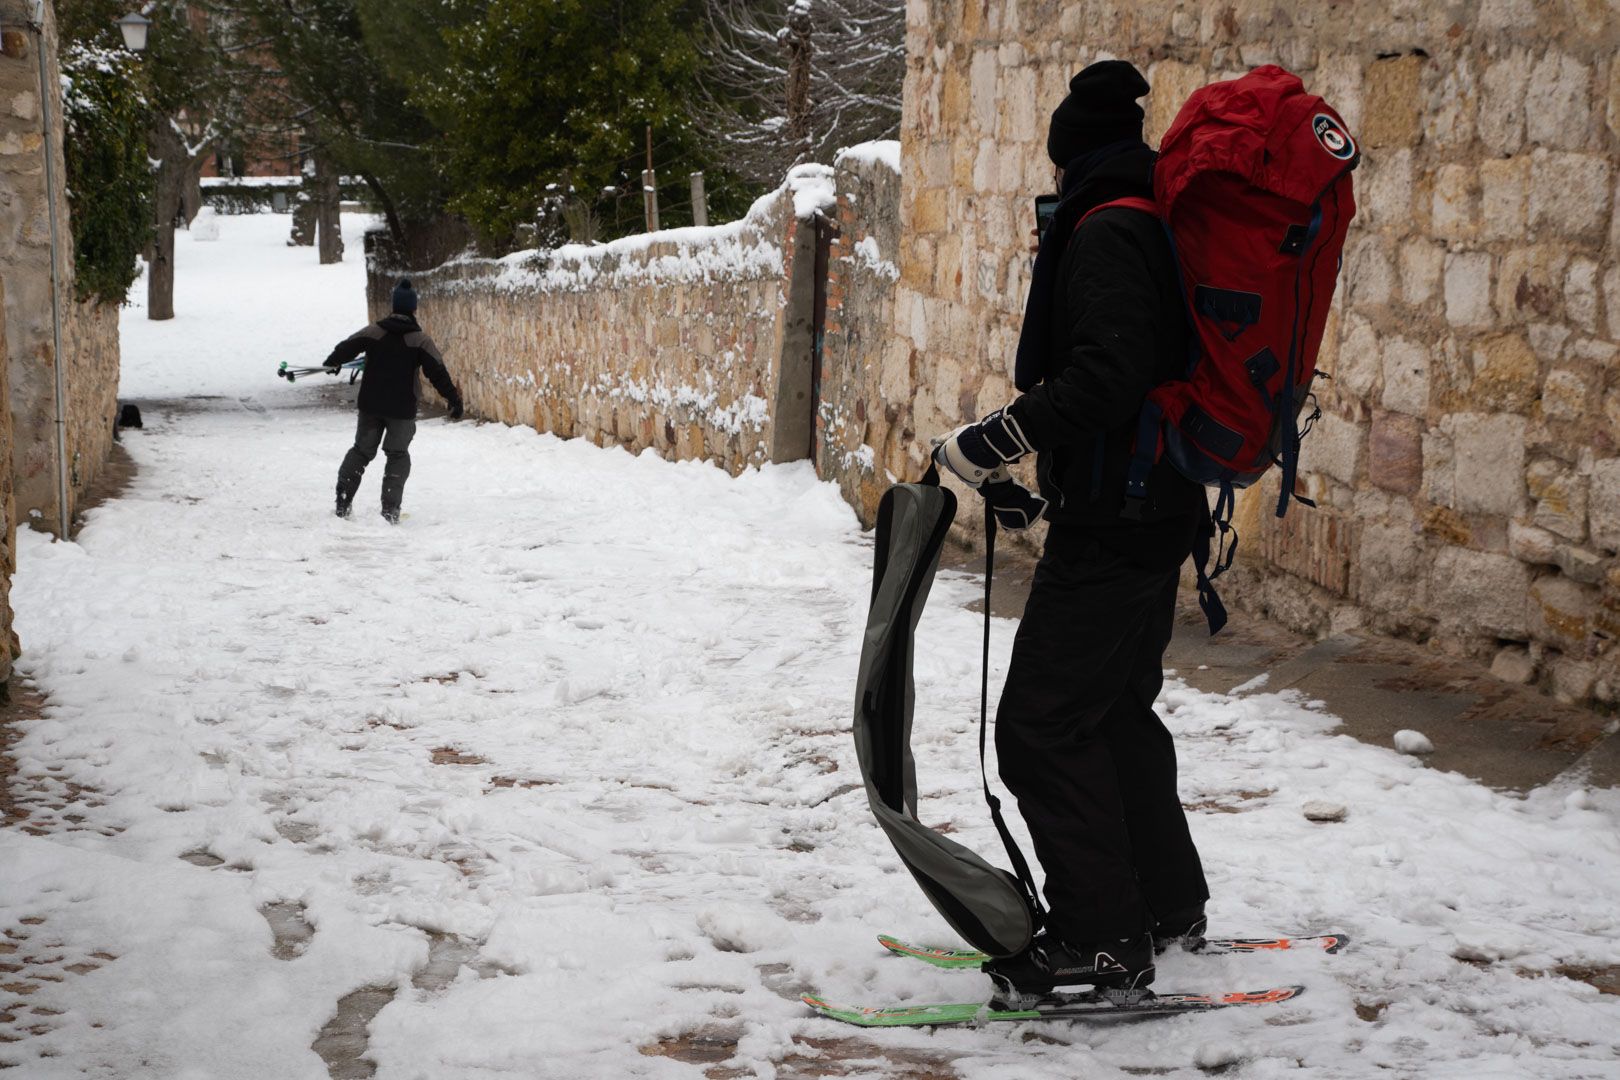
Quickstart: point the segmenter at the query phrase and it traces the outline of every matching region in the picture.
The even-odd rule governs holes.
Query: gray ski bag
[[[1010,956],[1026,948],[1040,919],[1028,868],[1000,817],[999,803],[984,783],[995,821],[1020,873],[1016,877],[918,821],[915,763],[909,746],[914,706],[912,659],[915,630],[936,572],[941,549],[958,504],[953,493],[938,486],[937,473],[932,467],[921,484],[896,484],[881,499],[876,531],[873,587],[857,683],[853,731],[870,807],[903,862],[940,914],[969,944],[994,956]],[[981,701],[981,773],[985,742],[987,689]],[[987,512],[990,543],[993,551],[994,520]]]

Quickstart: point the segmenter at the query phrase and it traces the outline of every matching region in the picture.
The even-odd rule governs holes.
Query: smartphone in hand
[[[1038,195],[1035,200],[1037,232],[1038,237],[1043,238],[1047,230],[1053,222],[1058,204],[1060,200],[1059,195]]]

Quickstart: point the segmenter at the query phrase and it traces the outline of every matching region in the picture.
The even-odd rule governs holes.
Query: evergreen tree
[[[642,221],[641,182],[647,127],[653,130],[654,160],[669,194],[663,225],[689,221],[689,200],[682,198],[686,172],[708,165],[685,106],[700,62],[692,37],[699,0],[488,0],[473,18],[466,7],[445,8],[436,0],[422,0],[439,11],[447,63],[422,72],[416,94],[443,133],[457,190],[449,205],[468,219],[489,246],[503,249],[528,238],[527,230],[539,224],[542,242],[562,239],[562,207],[582,207],[599,218],[611,234],[639,230]],[[733,186],[720,174],[709,185],[723,211],[738,200]]]
[[[234,39],[236,18],[210,0],[153,0],[142,9],[153,20],[146,52],[132,63],[137,64],[146,113],[147,150],[154,166],[151,206],[152,241],[148,248],[148,318],[173,318],[174,232],[195,213],[197,180],[210,150],[241,116],[242,88],[231,80],[228,58]],[[130,10],[123,0],[69,0],[59,7],[60,31],[66,41],[111,52],[124,48],[115,20]]]
[[[436,130],[409,100],[409,92],[392,74],[379,49],[368,37],[366,23],[358,0],[240,0],[236,9],[251,27],[253,48],[243,52],[236,61],[255,83],[249,126],[255,134],[296,132],[320,163],[340,173],[360,178],[398,244],[409,246],[413,230],[440,217],[448,192]]]
[[[152,240],[151,202],[154,188],[147,135],[148,105],[142,93],[142,71],[132,55],[123,50],[113,50],[66,40],[61,55],[65,125],[65,168],[74,246],[76,295],[80,301],[94,297],[103,302],[121,304],[139,273],[137,258]]]

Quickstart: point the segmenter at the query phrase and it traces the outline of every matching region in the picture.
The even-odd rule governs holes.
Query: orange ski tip
[[[1260,1004],[1279,1003],[1294,998],[1299,992],[1299,987],[1282,987],[1260,992],[1237,992],[1228,994],[1221,999],[1225,1004]]]
[[[931,949],[912,945],[887,935],[878,935],[878,941],[889,951],[911,956],[942,958],[948,955],[948,950],[935,948]]]

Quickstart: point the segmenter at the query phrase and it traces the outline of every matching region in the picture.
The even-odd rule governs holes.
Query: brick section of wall
[[[1562,698],[1620,704],[1620,661],[1606,614],[1620,609],[1620,213],[1620,12],[1604,4],[1375,0],[1190,4],[1176,0],[908,0],[908,63],[902,131],[904,157],[895,352],[909,355],[916,394],[905,437],[918,442],[1006,402],[1028,275],[1032,196],[1052,186],[1043,144],[1047,120],[1075,70],[1104,55],[1130,58],[1149,76],[1148,137],[1156,142],[1191,89],[1272,61],[1293,70],[1343,113],[1365,149],[1356,187],[1362,208],[1350,240],[1321,365],[1335,377],[1321,393],[1325,415],[1307,444],[1306,492],[1320,502],[1323,524],[1276,523],[1274,482],[1243,498],[1237,524],[1246,541],[1228,591],[1251,609],[1317,632],[1356,625],[1443,642],[1486,658],[1504,649]]]
[[[44,47],[51,95],[49,140],[55,166],[55,189],[47,192],[45,154],[47,145],[39,92],[39,37],[23,27],[31,16],[31,5],[21,0],[0,0],[0,101],[0,170],[10,195],[0,211],[0,270],[7,284],[7,337],[13,446],[9,475],[14,479],[16,500],[24,519],[54,533],[59,518],[56,413],[56,345],[53,327],[49,200],[55,201],[58,218],[57,272],[61,289],[62,349],[66,359],[69,513],[98,473],[110,450],[116,409],[119,357],[116,305],[80,305],[74,301],[73,245],[63,172],[63,132],[54,17],[50,3],[45,5]]]
[[[746,218],[725,227],[668,231],[594,247],[515,255],[500,260],[462,259],[410,276],[420,296],[419,319],[440,347],[472,415],[639,451],[649,447],[668,458],[712,460],[735,474],[750,465],[806,458],[810,449],[812,408],[809,395],[814,245],[813,213],[830,204],[830,169],[806,165],[781,190],[757,202]],[[373,318],[387,314],[392,283],[401,275],[379,233],[368,237],[368,301]]]
[[[827,299],[817,419],[817,471],[822,478],[835,480],[865,526],[874,524],[879,498],[896,479],[914,479],[923,468],[911,422],[913,390],[911,349],[892,333],[900,240],[898,144],[889,141],[844,152],[835,163],[837,235],[827,258]]]

